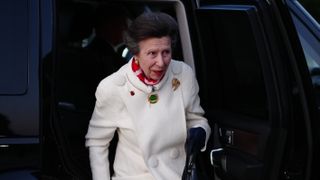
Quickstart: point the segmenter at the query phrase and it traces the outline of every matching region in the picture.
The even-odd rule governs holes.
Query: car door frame
[[[247,5],[256,6],[259,10],[259,16],[261,24],[260,30],[264,30],[263,37],[265,42],[269,42],[264,46],[268,48],[270,58],[268,63],[263,66],[269,66],[269,86],[272,86],[273,92],[269,90],[269,95],[273,94],[269,101],[274,101],[271,105],[278,105],[278,107],[274,108],[271,115],[278,118],[280,122],[275,123],[277,128],[270,126],[271,130],[279,129],[272,134],[277,138],[283,139],[276,144],[272,143],[268,146],[270,150],[277,149],[279,153],[278,157],[270,155],[269,160],[273,158],[273,163],[268,165],[270,169],[265,171],[264,179],[276,179],[280,177],[293,177],[295,172],[290,172],[290,165],[283,162],[283,159],[292,159],[288,162],[294,162],[293,158],[284,153],[288,147],[297,146],[287,142],[294,141],[297,136],[293,136],[293,130],[298,125],[292,122],[297,112],[302,119],[301,123],[305,126],[303,135],[305,142],[304,146],[307,150],[304,158],[306,166],[302,175],[300,171],[298,176],[304,176],[307,180],[311,175],[311,170],[313,142],[311,131],[311,119],[315,119],[313,105],[314,104],[310,104],[310,82],[306,73],[305,59],[294,27],[291,21],[286,4],[282,2],[270,1],[230,1],[226,2],[222,1],[185,1],[187,7],[189,23],[191,28],[190,32],[197,32],[192,35],[195,59],[200,59],[195,62],[200,85],[202,100],[205,99],[202,103],[207,111],[208,119],[218,128],[214,128],[219,132],[221,131],[221,124],[230,129],[235,125],[231,123],[225,125],[225,121],[219,120],[217,116],[217,112],[212,109],[206,109],[208,106],[208,101],[206,100],[211,92],[208,81],[211,77],[207,77],[207,71],[202,70],[207,66],[205,63],[206,59],[205,55],[206,51],[203,47],[203,39],[204,33],[200,31],[198,13],[203,7],[211,5],[241,5],[239,6]],[[213,148],[217,148],[217,139],[221,139],[221,133],[215,133],[217,137],[212,137],[213,141]],[[296,108],[302,108],[302,111],[296,112]],[[289,68],[286,67],[286,63],[290,64]],[[239,123],[238,127],[244,126]],[[279,49],[285,51],[281,53]]]

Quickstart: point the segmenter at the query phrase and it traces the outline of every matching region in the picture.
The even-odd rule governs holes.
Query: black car
[[[95,54],[90,53],[87,48],[95,36],[94,25],[94,14],[99,7],[110,7],[114,4],[124,7],[128,23],[144,11],[163,11],[175,17],[179,25],[180,40],[174,53],[174,59],[183,60],[193,68],[196,73],[200,88],[201,103],[213,131],[206,151],[199,156],[196,162],[199,173],[199,179],[244,180],[315,180],[320,179],[318,164],[319,160],[320,128],[319,110],[320,100],[320,26],[297,0],[126,0],[1,0],[0,5],[0,145],[0,180],[25,179],[91,179],[88,152],[84,145],[86,132],[94,104],[94,93],[97,82],[102,79],[96,74],[100,66]],[[131,58],[125,47],[118,49],[118,53],[125,59]],[[117,146],[115,138],[112,146]]]

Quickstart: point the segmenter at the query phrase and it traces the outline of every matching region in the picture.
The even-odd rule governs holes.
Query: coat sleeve
[[[186,112],[187,128],[199,127],[203,128],[206,132],[206,141],[205,145],[201,151],[205,151],[208,140],[211,133],[211,129],[208,123],[208,121],[204,116],[204,111],[201,106],[200,103],[200,99],[198,94],[199,92],[199,87],[195,75],[193,71],[189,66],[185,65],[184,69],[185,85],[185,89],[184,93],[186,106]]]
[[[93,180],[105,180],[110,179],[109,165],[108,156],[109,152],[108,148],[111,141],[113,137],[117,127],[117,119],[121,108],[121,104],[116,95],[113,87],[111,83],[107,79],[101,82],[98,87],[96,93],[96,104],[91,119],[89,123],[88,131],[86,135],[86,146],[89,147],[89,154],[91,169],[93,177]]]

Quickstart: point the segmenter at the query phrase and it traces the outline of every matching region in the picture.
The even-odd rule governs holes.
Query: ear
[[[134,55],[136,56],[133,56],[134,60],[136,64],[139,64],[139,60],[138,56]]]
[[[138,54],[134,55],[134,60],[135,58],[138,62],[140,60],[140,56],[141,55]]]

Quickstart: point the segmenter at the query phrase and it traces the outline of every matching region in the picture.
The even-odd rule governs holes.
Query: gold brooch
[[[172,78],[172,85],[174,92],[180,85],[180,81],[178,79],[174,78],[173,80]]]

